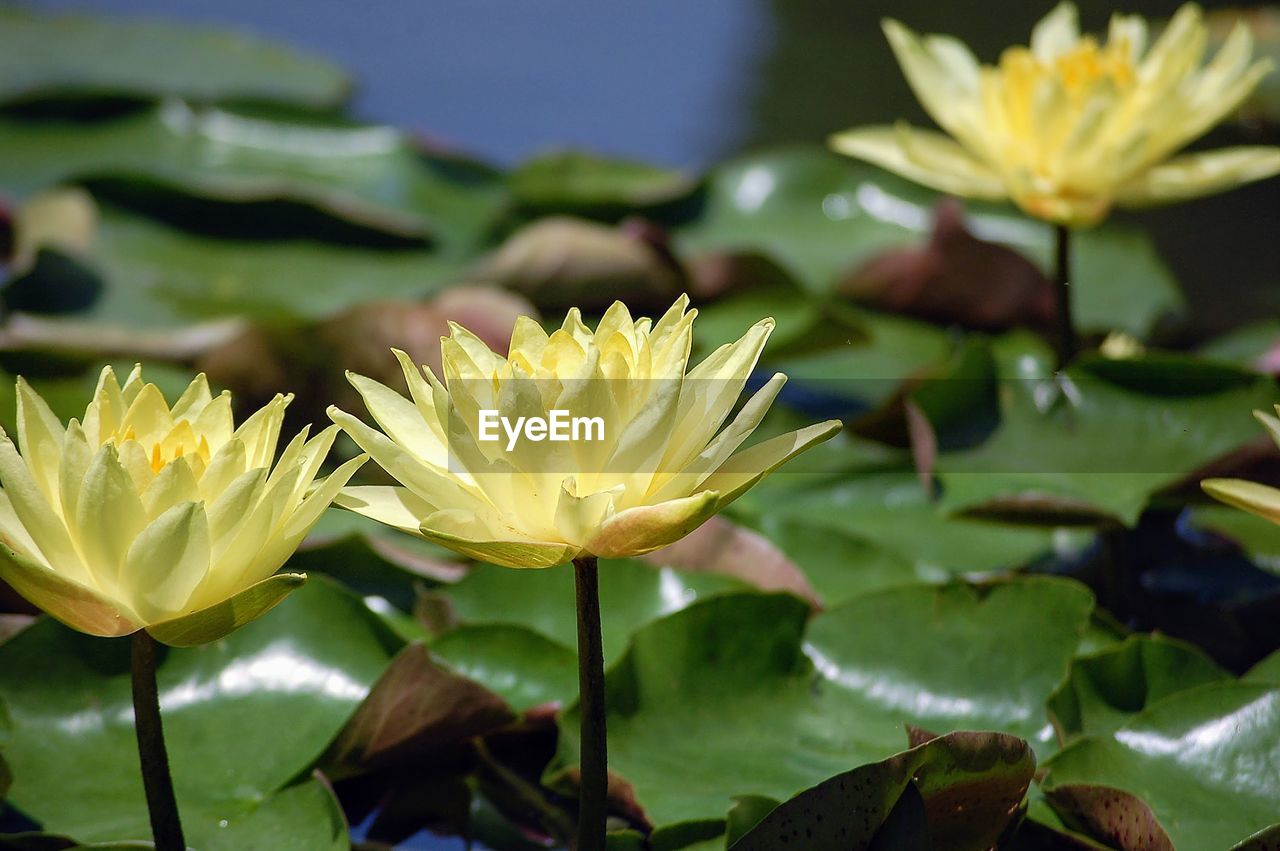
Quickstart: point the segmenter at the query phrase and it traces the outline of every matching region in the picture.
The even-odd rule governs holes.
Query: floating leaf
[[[149,20],[100,18],[88,15],[39,15],[13,6],[0,11],[0,103],[51,99],[120,96],[148,99],[175,96],[203,101],[244,100],[285,103],[318,108],[335,107],[345,100],[352,85],[346,73],[330,62],[248,36],[210,27],[196,27]]]
[[[465,579],[443,591],[458,622],[463,625],[504,624],[522,626],[551,639],[566,648],[576,648],[577,636],[573,567],[569,564],[535,571],[521,571],[489,565],[478,565]],[[637,560],[601,560],[599,567],[604,649],[606,660],[620,656],[631,633],[644,624],[685,607],[702,598],[746,587],[741,581],[714,574],[684,573],[666,568],[653,568]]]
[[[1051,377],[1038,345],[1011,335],[995,347],[1002,421],[991,437],[975,449],[940,454],[936,464],[946,510],[1052,522],[1070,518],[1133,525],[1154,494],[1193,473],[1196,469],[1257,438],[1256,426],[1240,413],[1269,406],[1278,396],[1273,380],[1193,357],[1164,354],[1124,361],[1085,358],[1058,377]]]
[[[699,213],[679,228],[677,244],[683,256],[729,251],[766,254],[814,295],[827,294],[861,266],[886,251],[914,246],[930,231],[936,195],[875,168],[819,149],[792,148],[745,156],[717,166],[708,176]],[[1141,232],[1110,224],[1079,234],[1074,245],[1075,278],[1072,289],[1077,327],[1089,331],[1119,329],[1143,336],[1160,317],[1181,307],[1182,301],[1170,272]],[[1005,205],[972,205],[967,227],[978,238],[1020,250],[1046,269],[1052,257],[1053,230],[1044,223],[1030,221]]]
[[[634,210],[674,201],[689,194],[696,182],[683,172],[635,161],[607,158],[579,151],[556,151],[537,156],[524,162],[508,175],[508,184],[517,203],[528,210],[540,213],[572,213],[606,218]]]
[[[497,175],[482,166],[422,154],[398,130],[385,126],[328,125],[282,121],[171,101],[148,112],[90,124],[55,121],[0,121],[0,187],[20,196],[63,182],[114,179],[142,180],[199,197],[237,203],[284,201],[301,203],[348,222],[405,237],[436,238],[449,248],[469,249],[480,242],[506,206],[506,193]]]
[[[103,206],[98,241],[85,262],[104,279],[103,294],[87,313],[71,315],[70,322],[92,321],[109,329],[165,329],[223,317],[238,317],[278,324],[325,318],[360,302],[426,296],[458,275],[459,263],[425,251],[357,248],[317,242],[222,239],[184,231],[143,216]]]
[[[797,522],[809,529],[831,529],[870,543],[927,576],[987,572],[1023,566],[1055,549],[1060,543],[1069,549],[1076,543],[1071,539],[1055,537],[1053,532],[948,516],[937,508],[922,489],[914,470],[884,470],[863,473],[792,493],[785,503],[769,505],[769,513],[781,520]]]
[[[1184,849],[1227,849],[1280,822],[1275,805],[1280,792],[1280,689],[1267,685],[1226,682],[1203,685],[1155,703],[1110,735],[1086,736],[1051,758],[1043,785],[1052,805],[1070,819],[1089,827],[1094,835],[1126,851],[1162,847],[1147,840],[1147,833],[1162,830],[1171,844],[1163,847]],[[1155,822],[1143,816],[1144,808]]]
[[[1053,693],[1048,705],[1060,738],[1069,740],[1083,734],[1109,734],[1147,707],[1166,697],[1202,684],[1230,679],[1230,675],[1193,645],[1156,635],[1133,635],[1123,642],[1074,660],[1069,678]]]
[[[1035,769],[1035,756],[1025,741],[1002,734],[959,732],[936,738],[886,760],[846,772],[809,789],[774,810],[730,847],[735,851],[770,851],[791,845],[812,851],[858,851],[880,847],[904,848],[900,839],[891,846],[884,844],[893,814],[904,800],[918,799],[918,820],[924,823],[926,846],[963,851],[986,851],[994,846],[1017,815]]]
[[[758,794],[781,801],[826,778],[901,751],[908,722],[942,733],[977,728],[1011,732],[1050,745],[1043,703],[1064,674],[1092,609],[1092,597],[1082,586],[1058,580],[1036,579],[996,586],[983,592],[964,586],[912,586],[864,595],[815,618],[805,633],[807,606],[793,597],[735,594],[703,601],[638,630],[628,651],[606,674],[611,768],[633,784],[638,802],[660,831],[686,823],[721,822],[733,796]],[[561,716],[561,748],[553,769],[577,765],[577,707]]]
[[[320,778],[299,781],[235,812],[219,808],[207,809],[205,805],[184,805],[181,815],[189,837],[197,833],[189,828],[192,823],[212,822],[218,826],[215,831],[200,830],[202,851],[243,851],[248,848],[268,848],[277,851],[348,851],[350,844],[347,825],[340,806],[326,783]],[[0,849],[19,851],[136,851],[153,849],[149,828],[144,828],[134,834],[144,838],[133,841],[80,844],[66,837],[52,834],[24,834],[8,837],[0,834]]]
[[[430,646],[432,654],[458,673],[486,687],[499,696],[517,713],[548,704],[567,704],[577,696],[578,682],[577,656],[573,649],[524,627],[504,624],[461,626],[436,638]]]
[[[158,679],[167,741],[177,794],[190,842],[198,847],[243,848],[218,844],[221,819],[253,821],[256,805],[311,766],[386,666],[396,642],[355,597],[321,579],[312,579],[267,616],[210,645],[184,650],[169,650],[160,660]],[[0,646],[0,695],[13,721],[13,735],[4,752],[16,775],[10,801],[49,830],[87,842],[142,838],[150,834],[136,758],[129,681],[129,642],[89,638],[45,619]]]

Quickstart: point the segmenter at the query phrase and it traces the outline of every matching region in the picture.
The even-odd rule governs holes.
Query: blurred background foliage
[[[696,345],[704,353],[768,314],[779,321],[762,366],[793,378],[763,433],[838,415],[847,431],[778,474],[687,540],[645,560],[607,563],[602,575],[617,848],[769,848],[798,823],[817,848],[1266,848],[1276,841],[1280,779],[1280,534],[1268,523],[1204,501],[1195,482],[1209,473],[1277,481],[1280,457],[1247,414],[1280,401],[1280,180],[1143,216],[1120,216],[1077,239],[1073,290],[1078,324],[1100,346],[1055,378],[1041,333],[1052,323],[1048,229],[1001,205],[960,205],[823,149],[827,132],[919,114],[876,25],[887,12],[922,30],[958,33],[987,60],[1024,37],[1046,6],[803,2],[644,5],[386,3],[363,15],[346,5],[103,1],[92,14],[49,0],[34,8],[0,7],[0,184],[5,225],[0,424],[12,428],[12,375],[30,376],[62,417],[79,416],[101,363],[146,362],[150,378],[178,389],[199,369],[247,408],[293,390],[292,425],[320,421],[332,401],[355,411],[344,368],[399,383],[393,345],[432,365],[450,319],[501,348],[520,313],[557,321],[571,304],[597,314],[615,298],[650,316],[686,290],[700,306]],[[160,670],[180,801],[196,848],[291,850],[361,847],[554,847],[571,833],[576,740],[572,580],[564,569],[528,573],[478,566],[335,510],[289,566],[314,578],[276,613],[205,649],[170,652]],[[124,651],[40,620],[0,586],[0,704],[0,849],[41,849],[145,839],[147,822],[132,764]],[[1280,142],[1277,77],[1208,142]],[[1280,12],[1250,9],[1261,51],[1280,55]],[[285,39],[281,44],[192,22],[236,23]],[[1085,26],[1103,27],[1108,6],[1084,2]],[[1171,4],[1133,3],[1126,10],[1168,15]],[[162,12],[184,24],[103,13]]]

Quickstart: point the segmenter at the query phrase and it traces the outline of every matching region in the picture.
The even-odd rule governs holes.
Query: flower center
[[[152,473],[158,474],[166,465],[188,455],[194,471],[199,473],[207,466],[211,458],[211,452],[207,438],[203,435],[197,435],[189,422],[182,420],[162,439],[152,441],[147,457]],[[108,438],[119,445],[129,441],[140,442],[134,429],[130,427],[121,434]]]
[[[1000,69],[1009,85],[1028,94],[1035,92],[1041,82],[1047,80],[1055,81],[1073,100],[1081,100],[1101,85],[1116,89],[1130,88],[1136,81],[1136,70],[1127,39],[1116,39],[1102,48],[1095,38],[1086,36],[1078,41],[1075,46],[1046,62],[1038,58],[1025,47],[1010,48],[1001,56]]]

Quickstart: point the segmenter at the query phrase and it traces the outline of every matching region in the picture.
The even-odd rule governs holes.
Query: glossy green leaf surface
[[[1038,346],[1012,335],[996,346],[1001,422],[995,433],[975,449],[941,454],[936,465],[944,489],[943,504],[948,510],[1001,514],[1036,513],[1039,504],[1065,506],[1056,510],[1132,525],[1155,492],[1182,479],[1203,465],[1256,438],[1257,428],[1240,412],[1268,406],[1279,396],[1273,380],[1171,354],[1126,362],[1089,358],[1066,371],[1065,378],[1050,378]]]
[[[500,697],[515,711],[520,712],[548,703],[568,704],[576,698],[578,687],[577,655],[572,646],[565,646],[525,627],[502,624],[461,626],[437,638],[430,646],[432,654],[460,674],[485,686]]]
[[[1104,735],[1112,732],[1147,707],[1169,696],[1206,683],[1230,680],[1231,676],[1193,645],[1156,635],[1134,635],[1121,643],[1073,660],[1070,676],[1049,699],[1049,709],[1060,737],[1069,740],[1081,735]]]
[[[775,261],[813,294],[828,294],[859,266],[884,251],[916,245],[931,229],[931,207],[939,196],[877,169],[820,149],[792,148],[745,156],[720,165],[709,174],[700,215],[678,229],[678,247],[691,256],[713,252],[763,253]],[[1181,307],[1181,298],[1170,272],[1141,233],[1112,224],[1079,234],[1074,247],[1075,273],[1072,290],[1077,324],[1090,331],[1118,328],[1143,335],[1161,315]],[[1047,268],[1052,252],[1052,231],[1047,225],[1026,219],[1010,208],[992,205],[974,205],[969,226],[978,237],[1019,250]]]
[[[515,570],[489,565],[478,565],[464,580],[444,590],[457,621],[464,625],[505,624],[525,627],[567,648],[576,648],[577,634],[573,567],[568,564],[540,570]],[[606,661],[620,656],[631,633],[645,623],[685,607],[702,598],[747,587],[743,582],[719,575],[681,572],[665,568],[655,568],[635,560],[601,560],[599,581]]]
[[[986,729],[1015,733],[1049,746],[1051,735],[1042,704],[1064,675],[1088,619],[1093,597],[1082,587],[1061,580],[1033,579],[977,590],[963,585],[903,587],[864,595],[807,622],[808,607],[792,597],[773,595],[730,595],[704,601],[638,630],[626,655],[606,674],[611,768],[632,783],[639,803],[657,826],[723,819],[733,795],[763,795],[781,801],[831,776],[902,751],[909,723],[940,734],[959,729]],[[561,718],[561,749],[556,766],[567,767],[577,763],[577,707]]]
[[[252,820],[257,804],[310,767],[383,670],[398,643],[353,595],[321,579],[301,587],[271,613],[219,641],[196,648],[168,651],[160,661],[158,679],[168,748],[180,807],[184,812],[189,840],[199,848],[216,841],[222,819]],[[145,837],[147,821],[135,750],[128,669],[129,641],[90,639],[44,619],[0,647],[0,693],[14,724],[6,753],[16,775],[11,801],[50,831],[70,835],[84,842]]]
[[[1229,682],[1210,684],[1174,695],[1153,705],[1110,735],[1085,737],[1051,759],[1043,785],[1056,808],[1083,796],[1081,788],[1108,787],[1134,795],[1147,805],[1176,849],[1194,851],[1229,848],[1280,822],[1275,803],[1280,796],[1280,689],[1265,685]],[[1128,850],[1145,847],[1136,836],[1120,846]]]
[[[765,851],[799,845],[810,851],[917,847],[904,843],[907,826],[895,823],[905,803],[915,798],[917,811],[911,818],[925,847],[947,848],[956,851],[984,851],[994,846],[1015,818],[1035,769],[1035,756],[1024,740],[997,734],[960,732],[937,738],[888,759],[835,776],[785,802],[729,847],[734,851]]]
[[[212,831],[200,830],[201,851],[241,851],[258,848],[285,851],[347,851],[350,847],[347,824],[340,807],[326,783],[320,779],[305,779],[269,795],[244,811],[232,812],[199,804],[183,806],[184,827],[190,823],[216,822],[217,828]],[[134,834],[143,838],[128,841],[79,844],[60,835],[27,833],[10,838],[0,835],[0,849],[19,851],[63,851],[143,851],[154,847],[146,827]]]
[[[803,489],[785,502],[768,506],[772,515],[817,529],[829,528],[875,545],[879,549],[907,562],[913,569],[929,575],[992,571],[1024,565],[1053,550],[1058,542],[1053,532],[948,516],[927,497],[914,471],[898,470],[862,474]]]
[[[186,97],[202,101],[253,100],[321,107],[337,106],[346,99],[352,84],[345,72],[333,63],[251,37],[214,28],[183,26],[151,20],[112,19],[80,14],[43,15],[10,6],[0,12],[0,103],[48,98],[129,96],[139,98]]]
[[[496,175],[481,166],[422,154],[397,130],[390,127],[296,123],[168,102],[149,112],[88,125],[60,122],[0,121],[0,187],[21,196],[60,182],[113,178],[142,179],[189,194],[230,202],[295,201],[356,224],[407,237],[434,237],[451,247],[465,248],[477,243],[505,206],[506,192]]]
[[[72,321],[90,321],[113,328],[160,329],[216,318],[237,317],[281,323],[325,318],[355,304],[386,299],[425,297],[458,275],[459,263],[424,250],[356,248],[311,241],[270,241],[217,238],[178,229],[151,218],[105,207],[95,248],[85,262],[103,278],[103,293],[87,312],[68,316]]]
[[[691,192],[695,184],[689,176],[679,171],[636,161],[613,159],[577,151],[568,150],[548,153],[527,160],[509,174],[508,183],[517,203],[528,210],[540,212],[574,212],[582,214],[603,214],[671,202]]]

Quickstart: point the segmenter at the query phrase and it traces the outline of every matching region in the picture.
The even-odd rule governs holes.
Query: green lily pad
[[[1280,685],[1280,649],[1268,656],[1248,671],[1243,679],[1250,681]]]
[[[916,801],[913,823],[921,830],[923,846],[968,851],[984,851],[994,846],[1016,816],[1034,774],[1035,756],[1025,741],[1002,734],[958,732],[929,741],[879,763],[861,767],[829,779],[776,808],[730,847],[734,851],[771,851],[802,841],[807,851],[844,851],[879,848],[915,848],[902,842],[905,825],[893,824],[905,801]],[[890,832],[894,833],[896,842],[888,843]]]
[[[942,583],[952,578],[951,572],[888,550],[865,538],[833,528],[805,522],[795,518],[781,518],[765,513],[757,519],[761,532],[800,567],[826,606],[834,606],[865,593],[907,583],[922,582]]]
[[[168,652],[161,657],[158,676],[165,730],[177,794],[189,840],[196,847],[216,847],[222,819],[252,821],[259,803],[311,767],[383,670],[398,643],[353,595],[321,579],[312,579],[265,617],[210,645]],[[9,801],[51,831],[91,842],[141,838],[149,835],[132,727],[128,642],[89,638],[44,619],[0,647],[0,696],[12,717],[13,731],[4,750],[16,777]]]
[[[1120,362],[1088,357],[1065,371],[1065,377],[1051,378],[1040,345],[1013,334],[995,345],[1002,421],[990,438],[974,449],[940,454],[936,466],[944,490],[942,504],[947,510],[1035,519],[1068,516],[1094,522],[1116,522],[1132,526],[1156,492],[1181,480],[1204,465],[1256,438],[1256,426],[1246,414],[1252,409],[1269,407],[1279,396],[1273,380],[1189,356],[1159,355]]]
[[[677,229],[677,249],[691,256],[713,252],[758,253],[771,258],[813,295],[832,294],[839,282],[871,258],[891,249],[915,246],[932,227],[931,207],[939,196],[871,166],[817,148],[790,148],[749,155],[721,164],[709,173],[699,215]],[[1077,326],[1085,331],[1125,330],[1142,336],[1159,318],[1183,305],[1174,279],[1145,236],[1133,229],[1110,224],[1077,235],[1073,248],[1075,278],[1072,289]],[[969,226],[978,237],[1020,250],[1046,270],[1052,258],[1053,234],[1049,225],[1027,219],[1010,207],[1001,205],[973,205]]]
[[[1194,527],[1221,535],[1234,541],[1257,566],[1272,573],[1280,573],[1280,525],[1253,514],[1229,506],[1215,505],[1194,506],[1189,511],[1189,522]]]
[[[192,823],[215,821],[218,825],[216,832],[210,832],[199,847],[203,851],[242,851],[247,848],[269,848],[281,851],[347,851],[350,847],[347,824],[341,808],[326,783],[319,779],[306,779],[274,793],[242,812],[231,813],[217,809],[206,811],[204,807],[185,808],[181,814],[185,827]],[[154,848],[148,831],[137,835],[147,838],[130,841],[79,844],[63,836],[52,834],[24,834],[8,837],[0,834],[0,848],[18,851],[52,851],[57,848],[72,851],[140,851]],[[187,830],[188,841],[195,833]]]
[[[660,829],[691,823],[721,822],[733,796],[762,795],[781,801],[824,779],[903,750],[906,723],[944,734],[961,728],[1011,732],[1050,748],[1052,735],[1042,705],[1062,678],[1088,621],[1093,598],[1081,585],[1042,577],[979,590],[961,585],[904,587],[865,595],[814,618],[806,633],[807,606],[794,598],[778,595],[727,595],[703,601],[638,630],[627,653],[605,675],[611,768],[632,783],[638,803]],[[561,748],[551,774],[578,763],[577,706],[561,715]]]
[[[508,184],[516,201],[521,207],[539,214],[568,213],[609,217],[634,210],[671,202],[689,194],[697,184],[691,177],[679,171],[640,162],[603,157],[579,151],[568,150],[546,153],[525,161],[508,175]]]
[[[335,64],[267,41],[216,28],[174,24],[152,20],[104,18],[81,14],[41,15],[16,7],[5,7],[0,15],[0,104],[49,99],[125,96],[144,99],[186,97],[201,101],[248,100],[321,108],[336,107],[346,100],[351,88],[350,77]]]
[[[1209,684],[1176,694],[1151,706],[1110,735],[1086,737],[1064,749],[1049,761],[1043,786],[1053,807],[1092,827],[1094,833],[1126,850],[1161,846],[1144,844],[1145,835],[1124,837],[1119,811],[1134,825],[1142,816],[1129,795],[1145,806],[1169,840],[1178,849],[1227,849],[1280,822],[1276,804],[1280,793],[1280,688],[1258,684],[1224,682]]]
[[[0,187],[20,197],[58,183],[107,179],[143,180],[195,196],[230,202],[292,201],[308,205],[342,220],[405,237],[436,237],[448,248],[468,249],[478,244],[506,206],[506,191],[496,173],[461,160],[424,156],[396,129],[385,126],[322,125],[252,117],[214,108],[196,108],[173,100],[145,113],[92,124],[51,121],[0,121]]]
[[[1060,548],[1071,551],[1083,544],[1079,536],[949,516],[928,498],[914,470],[889,470],[863,473],[792,493],[785,503],[769,505],[767,510],[776,518],[798,522],[813,530],[830,529],[873,544],[885,553],[898,557],[926,576],[990,572],[1023,566]]]
[[[569,565],[537,570],[516,570],[490,565],[478,565],[464,580],[444,590],[457,622],[464,626],[505,624],[525,627],[567,648],[577,648],[576,610],[573,567]],[[606,660],[617,658],[622,652],[631,633],[641,625],[685,607],[704,597],[747,588],[744,582],[716,574],[686,573],[666,568],[654,568],[636,560],[601,560],[599,567],[604,651]]]
[[[66,322],[90,322],[108,329],[159,330],[218,318],[237,317],[279,325],[326,318],[361,302],[425,297],[458,276],[460,262],[424,250],[356,248],[311,241],[269,241],[216,238],[187,231],[113,207],[103,207],[96,246],[84,262],[103,278],[103,293],[87,312],[67,315]]]
[[[458,627],[436,638],[430,645],[432,654],[458,673],[484,686],[499,696],[517,713],[551,703],[567,704],[576,698],[578,689],[577,651],[524,627],[504,624],[489,624]]]
[[[1073,660],[1070,677],[1051,695],[1048,705],[1060,738],[1070,740],[1082,735],[1109,734],[1147,707],[1162,699],[1202,684],[1232,679],[1229,674],[1193,645],[1157,635],[1134,635],[1119,644]]]

